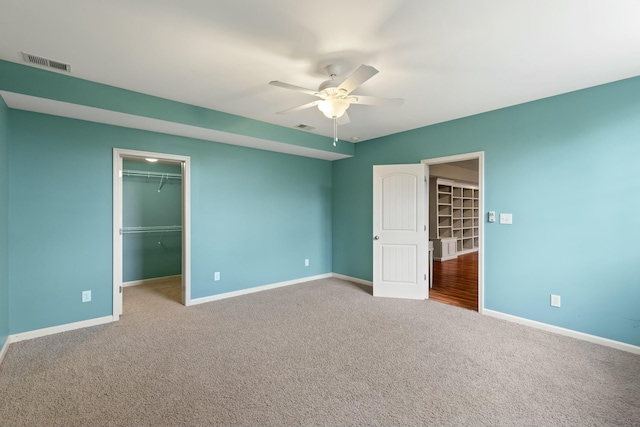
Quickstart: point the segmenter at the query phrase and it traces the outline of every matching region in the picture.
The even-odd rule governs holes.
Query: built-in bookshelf
[[[430,216],[429,220],[430,228],[430,239],[434,241],[434,259],[441,261],[454,258],[459,254],[477,251],[479,247],[479,190],[477,185],[463,183],[439,178],[430,177]]]

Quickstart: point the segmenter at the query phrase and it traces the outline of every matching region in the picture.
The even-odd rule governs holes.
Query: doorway
[[[113,297],[113,320],[118,320],[123,311],[123,287],[125,283],[142,282],[146,277],[173,271],[182,274],[174,279],[181,281],[181,303],[189,306],[191,302],[190,277],[190,158],[186,156],[121,149],[113,150]],[[159,194],[164,188],[165,192],[179,192],[179,206],[172,207],[173,212],[161,213],[155,212],[155,216],[166,222],[168,217],[172,223],[145,225],[138,224],[135,220],[145,216],[142,212],[124,213],[126,198],[133,200],[139,196],[131,197],[130,190],[124,191],[124,178],[142,179],[147,187],[150,179]],[[152,239],[156,245],[156,261],[145,266],[128,263],[137,250],[142,252]],[[159,166],[149,167],[142,166],[150,162]],[[171,254],[173,250],[181,253]],[[133,217],[135,224],[130,223]]]
[[[428,215],[430,247],[434,249],[429,255],[433,257],[432,282],[429,292],[429,298],[444,303],[474,310],[483,313],[483,304],[484,214],[484,152],[478,152],[452,156],[423,160],[429,171],[429,200]]]

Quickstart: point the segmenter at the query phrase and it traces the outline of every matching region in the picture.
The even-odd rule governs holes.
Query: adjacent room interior
[[[428,296],[437,301],[473,310],[478,311],[478,252],[480,248],[480,222],[481,218],[479,206],[480,197],[479,180],[479,163],[477,159],[429,165],[429,233],[433,248],[433,281]]]

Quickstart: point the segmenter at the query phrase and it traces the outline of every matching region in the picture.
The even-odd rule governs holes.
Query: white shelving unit
[[[444,261],[455,258],[460,254],[477,251],[479,247],[479,191],[478,186],[435,177],[430,177],[429,210],[430,238],[434,243],[434,259],[438,261]]]

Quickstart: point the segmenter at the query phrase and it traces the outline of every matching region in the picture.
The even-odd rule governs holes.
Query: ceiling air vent
[[[22,52],[23,58],[25,61],[31,63],[64,71],[71,72],[71,65],[67,64],[57,61],[52,60],[42,57],[35,55]]]
[[[310,131],[315,129],[315,127],[308,125],[303,124],[299,124],[294,127],[301,130]]]

